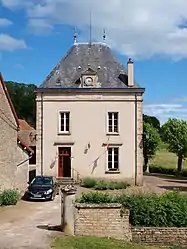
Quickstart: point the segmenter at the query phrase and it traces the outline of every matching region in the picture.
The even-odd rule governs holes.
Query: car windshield
[[[37,177],[30,183],[33,185],[52,185],[52,178],[50,177]]]

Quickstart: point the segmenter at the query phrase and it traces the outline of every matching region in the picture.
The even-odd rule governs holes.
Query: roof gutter
[[[145,92],[145,88],[138,88],[132,87],[130,88],[37,88],[39,89],[35,90],[35,93],[54,93],[58,92],[69,93],[73,92],[74,93],[109,93],[129,93],[138,93],[143,94]]]
[[[33,155],[32,152],[29,157],[23,161],[16,165],[18,166],[16,167],[20,166],[31,159]]]

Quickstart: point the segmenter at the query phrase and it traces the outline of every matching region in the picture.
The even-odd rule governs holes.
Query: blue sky
[[[160,0],[154,0],[150,1],[146,0],[141,1],[137,0],[103,0],[101,5],[101,1],[96,0],[0,0],[0,68],[5,80],[9,80],[40,85],[44,79],[52,69],[67,52],[73,44],[73,38],[74,28],[77,28],[78,38],[78,42],[84,42],[89,40],[89,27],[90,10],[92,10],[92,38],[97,41],[102,41],[103,28],[106,29],[107,37],[106,41],[121,62],[126,65],[128,57],[133,57],[135,64],[135,77],[137,82],[146,89],[144,105],[144,112],[150,115],[156,115],[163,122],[169,117],[174,117],[187,119],[187,107],[186,103],[187,99],[187,31],[185,26],[187,18],[187,0],[165,0],[164,2]]]

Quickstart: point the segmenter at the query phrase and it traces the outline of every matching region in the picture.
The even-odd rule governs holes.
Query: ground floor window
[[[111,171],[118,171],[119,169],[119,148],[117,147],[113,147],[115,148],[108,148],[108,160],[107,165],[108,169],[106,170]]]

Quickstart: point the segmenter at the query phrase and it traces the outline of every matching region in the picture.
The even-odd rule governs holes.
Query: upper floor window
[[[108,132],[111,133],[117,133],[119,132],[118,121],[118,112],[108,112]]]
[[[66,133],[70,132],[70,113],[68,112],[60,112],[60,125],[59,129],[60,127],[60,132],[63,132],[61,133],[66,132]]]

